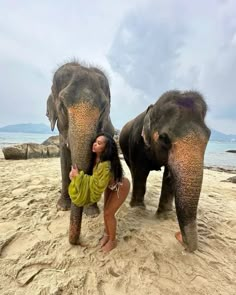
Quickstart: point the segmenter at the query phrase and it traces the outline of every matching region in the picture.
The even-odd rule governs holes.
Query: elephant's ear
[[[113,130],[113,126],[110,119],[110,103],[106,102],[103,106],[103,107],[100,114],[98,122],[98,132],[102,131],[109,132],[107,133],[113,132],[111,135],[115,135],[114,134]]]
[[[51,124],[51,128],[52,132],[54,130],[57,119],[57,114],[55,104],[53,100],[53,98],[52,94],[50,94],[47,101],[47,109],[46,116],[48,117]]]
[[[151,105],[147,108],[143,123],[143,126],[141,136],[142,136],[144,141],[147,146],[150,146],[151,138],[151,125],[150,114],[153,107],[153,105]]]

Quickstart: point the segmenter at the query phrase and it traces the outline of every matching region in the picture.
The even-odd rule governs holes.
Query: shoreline
[[[236,165],[235,167],[221,166],[210,166],[204,165],[204,169],[211,170],[213,171],[224,172],[232,174],[236,174]],[[16,161],[16,162],[20,160],[5,160],[4,155],[2,151],[2,148],[0,148],[0,160],[11,161]],[[123,160],[124,160],[124,158],[122,154],[120,154],[120,159]],[[26,161],[33,160],[31,159],[25,159],[27,160],[23,160]],[[163,168],[162,166],[161,168]]]
[[[228,168],[217,166],[204,166],[204,169],[215,171],[222,172],[224,172],[232,174],[236,174],[236,167],[234,168]]]

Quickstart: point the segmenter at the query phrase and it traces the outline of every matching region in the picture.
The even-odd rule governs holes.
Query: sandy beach
[[[204,178],[198,212],[199,249],[193,254],[187,253],[173,236],[178,229],[175,211],[171,212],[167,218],[158,219],[155,215],[160,195],[162,172],[152,172],[148,178],[146,198],[146,210],[129,207],[130,195],[118,213],[118,247],[108,254],[101,253],[98,241],[102,234],[103,228],[103,218],[102,214],[94,218],[83,216],[81,240],[87,247],[71,246],[68,241],[69,212],[56,212],[56,204],[60,189],[60,158],[22,160],[14,161],[5,159],[0,151],[0,289],[0,294],[56,294],[120,294],[159,294],[163,295],[180,294],[219,294],[232,295],[236,293],[236,184],[224,181],[236,174],[225,171],[204,170]],[[127,176],[131,179],[127,166],[122,162]],[[98,205],[103,210],[103,199]]]

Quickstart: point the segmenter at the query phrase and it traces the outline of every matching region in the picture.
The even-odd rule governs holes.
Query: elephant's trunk
[[[98,107],[96,107],[87,102],[82,102],[78,105],[74,105],[68,109],[69,119],[69,131],[68,136],[69,146],[71,153],[72,165],[76,164],[78,168],[84,171],[84,172],[88,172],[89,167],[92,153],[92,141],[96,135],[99,118],[100,113]]]
[[[72,165],[76,164],[79,170],[83,170],[87,174],[89,169],[92,153],[91,145],[96,133],[99,119],[99,108],[94,106],[86,102],[82,102],[78,105],[74,105],[68,109],[69,125],[68,139],[71,152]],[[71,206],[70,224],[69,231],[69,242],[72,244],[79,244],[79,240],[81,228],[83,207],[78,207],[72,203]]]
[[[82,220],[83,207],[78,207],[72,203],[71,206],[70,224],[69,233],[69,240],[70,244],[74,245],[78,245],[80,242],[79,240],[80,236]]]
[[[183,240],[186,245],[189,252],[195,251],[198,247],[197,226],[196,222],[197,212],[197,208],[202,185],[203,173],[204,156],[207,140],[200,135],[192,133],[173,144],[169,154],[169,167],[173,176],[175,188],[175,197],[176,211],[179,224]]]

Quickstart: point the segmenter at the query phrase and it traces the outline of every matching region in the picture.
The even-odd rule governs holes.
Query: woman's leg
[[[130,188],[130,183],[128,179],[127,178],[123,178],[122,183],[119,187],[118,193],[117,191],[111,191],[105,207],[104,210],[104,220],[106,225],[107,233],[109,237],[109,239],[107,243],[103,246],[103,250],[106,252],[112,251],[111,250],[116,247],[116,221],[115,214],[125,200],[129,192]]]
[[[104,217],[104,231],[103,236],[100,241],[100,246],[102,247],[107,243],[109,239],[108,230],[105,218]],[[111,190],[108,188],[107,188],[104,193],[104,213],[105,211],[106,205],[109,198],[111,194]],[[104,216],[105,217],[105,213]]]

